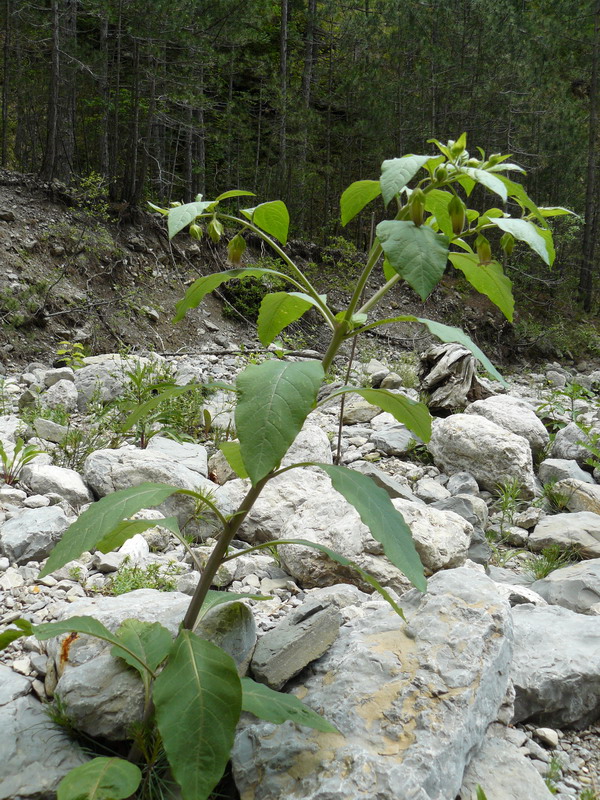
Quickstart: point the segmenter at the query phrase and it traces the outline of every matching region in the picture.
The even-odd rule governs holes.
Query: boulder
[[[27,424],[22,421],[20,417],[14,414],[6,414],[4,415],[0,415],[0,441],[6,446],[7,443],[15,444],[18,438],[23,435],[27,428]]]
[[[58,506],[45,507],[25,510],[4,523],[0,527],[0,552],[8,557],[10,561],[19,564],[26,564],[30,561],[41,561],[49,555],[62,533],[66,530],[70,523],[62,509]]]
[[[358,462],[351,467],[372,479],[374,483],[384,489],[391,498],[400,498],[412,501],[423,505],[423,501],[416,497],[408,486],[402,483],[374,465],[367,462]]]
[[[546,577],[533,583],[530,587],[545,599],[548,603],[561,606],[575,612],[583,614],[600,614],[600,558],[595,558],[555,570]]]
[[[556,605],[540,606],[525,604],[513,607],[514,635],[514,654],[511,674],[516,694],[513,722],[531,721],[537,725],[552,727],[583,727],[598,720],[600,710],[600,617],[589,617]]]
[[[469,472],[462,471],[454,474],[450,477],[446,485],[447,488],[451,495],[463,495],[467,494],[472,495],[477,495],[479,492],[479,487],[476,480]]]
[[[204,477],[208,477],[208,458],[206,448],[202,445],[191,442],[177,442],[169,438],[156,435],[152,438],[148,444],[146,451],[152,453],[156,453],[170,459],[174,462]]]
[[[436,421],[428,447],[438,468],[450,475],[463,471],[470,472],[482,488],[492,492],[497,491],[498,485],[509,481],[518,480],[523,497],[530,498],[534,496],[535,486],[531,449],[527,440],[477,414],[457,414],[450,417]]]
[[[61,407],[70,413],[76,411],[78,404],[78,392],[75,385],[72,380],[67,380],[63,379],[51,385],[45,392],[40,395],[40,401],[43,406],[51,409]]]
[[[497,598],[492,581],[472,570],[458,569],[437,574],[430,582],[427,595],[414,591],[402,598],[408,626],[383,603],[371,600],[362,607],[362,613],[342,626],[338,639],[296,684],[294,693],[338,727],[342,735],[320,732],[288,723],[278,726],[244,716],[232,753],[234,776],[242,798],[257,800],[334,800],[388,798],[430,800],[455,797],[460,788],[465,767],[490,722],[495,720],[506,693],[511,652],[511,618],[507,604]]]
[[[530,534],[528,540],[528,546],[533,551],[539,551],[543,548],[554,545],[558,545],[562,547],[577,547],[581,556],[589,558],[600,558],[600,515],[590,512],[562,513],[545,517],[538,523]]]
[[[526,439],[529,443],[533,454],[537,454],[543,451],[549,443],[549,434],[542,422],[526,402],[517,398],[506,395],[496,395],[482,400],[478,400],[466,407],[465,414],[477,414],[514,433]]]
[[[576,460],[581,466],[590,456],[590,451],[581,443],[589,440],[589,436],[575,422],[571,422],[557,432],[549,453],[553,459],[559,459]],[[600,433],[600,427],[596,426],[591,433]]]
[[[557,482],[568,478],[572,478],[589,483],[595,483],[591,474],[582,469],[574,459],[556,458],[549,458],[541,462],[538,469],[538,475],[539,479],[543,484],[553,482]]]
[[[600,485],[593,482],[592,483],[574,478],[568,478],[559,481],[553,486],[553,491],[565,499],[565,508],[572,512],[592,512],[596,514],[600,514]]]
[[[372,433],[370,440],[375,447],[382,453],[389,456],[401,456],[406,454],[419,440],[406,426],[399,424],[384,427]]]
[[[21,477],[23,481],[33,491],[42,495],[53,493],[63,498],[74,508],[92,502],[94,498],[90,490],[79,474],[74,470],[52,465],[40,465],[33,463],[23,469]]]

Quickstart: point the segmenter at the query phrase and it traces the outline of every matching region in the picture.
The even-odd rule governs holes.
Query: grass
[[[557,544],[542,549],[539,555],[532,555],[525,564],[526,571],[537,580],[543,579],[557,569],[563,568],[578,562],[582,558],[577,548],[571,547],[563,549]]]
[[[115,596],[127,593],[138,589],[147,588],[167,592],[176,590],[176,579],[181,573],[182,569],[179,565],[172,563],[166,566],[158,563],[150,564],[144,568],[131,564],[128,556],[122,565],[114,576],[110,577],[103,593]]]

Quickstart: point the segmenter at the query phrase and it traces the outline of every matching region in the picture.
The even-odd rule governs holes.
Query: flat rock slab
[[[595,558],[600,557],[600,515],[586,511],[570,513],[563,513],[545,517],[538,523],[528,538],[528,547],[534,551],[539,551],[548,546],[557,545],[564,547],[577,547],[581,555],[588,558]]]
[[[47,557],[62,534],[69,526],[69,522],[63,510],[58,506],[51,506],[23,511],[10,519],[0,526],[0,553],[8,557],[10,561],[19,564],[26,564],[30,561],[40,561]]]
[[[513,722],[530,721],[538,725],[552,727],[582,727],[597,720],[600,715],[600,617],[589,617],[558,606],[535,606],[527,604],[513,607],[514,633],[514,656],[511,670],[516,694]]]
[[[384,604],[374,600],[363,605],[363,613],[342,627],[338,639],[321,659],[313,663],[310,676],[296,685],[293,693],[333,722],[344,735],[327,734],[285,723],[279,726],[244,717],[232,754],[235,778],[242,800],[376,800],[449,800],[459,791],[465,766],[475,747],[479,745],[490,722],[496,718],[507,689],[511,649],[511,617],[508,604],[498,598],[493,582],[474,570],[463,568],[436,574],[430,583],[426,596],[414,591],[402,598],[409,627]]]
[[[589,614],[596,615],[600,614],[600,558],[584,561],[552,572],[546,578],[535,581],[530,588],[543,597],[549,604],[561,606],[581,614]]]

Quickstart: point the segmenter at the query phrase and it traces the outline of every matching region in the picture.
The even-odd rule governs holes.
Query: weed
[[[146,588],[167,592],[176,590],[176,577],[181,573],[182,569],[179,565],[172,563],[166,566],[156,563],[150,564],[144,568],[134,565],[130,565],[130,560],[128,556],[115,575],[110,577],[103,593],[116,596],[139,589]]]
[[[562,548],[557,544],[542,549],[539,555],[532,555],[525,563],[526,571],[537,580],[547,577],[552,572],[560,568],[566,567],[580,560],[581,556],[579,550],[574,547]]]
[[[84,462],[89,455],[97,450],[103,449],[115,444],[109,435],[96,426],[86,429],[69,429],[63,440],[57,444],[53,452],[53,458],[56,465],[65,468],[82,471]]]
[[[548,768],[544,779],[547,787],[552,794],[558,794],[558,789],[556,784],[562,775],[562,769],[559,761],[555,758],[552,758],[548,764]]]
[[[497,497],[495,501],[494,506],[501,516],[500,523],[501,532],[504,532],[505,527],[512,525],[515,514],[519,511],[519,506],[522,501],[522,487],[518,479],[514,478],[497,485]]]
[[[563,388],[553,390],[548,398],[537,407],[536,411],[546,426],[551,432],[555,432],[566,425],[568,421],[576,421],[577,417],[581,412],[577,407],[577,401],[586,401],[593,398],[593,393],[574,382],[566,384]]]
[[[593,788],[589,787],[582,790],[578,797],[578,800],[600,800],[600,792]]]
[[[414,462],[427,466],[433,465],[434,461],[431,453],[426,445],[413,439],[409,442],[406,454],[408,459]]]
[[[38,401],[30,405],[23,408],[21,412],[21,419],[33,428],[35,420],[40,418],[48,420],[60,425],[68,425],[70,420],[71,415],[64,405],[59,404],[53,407],[48,406]]]
[[[537,504],[543,504],[545,500],[549,505],[551,510],[556,513],[562,512],[567,506],[569,499],[568,495],[556,489],[555,486],[557,482],[556,479],[545,483],[542,487],[542,492],[540,496],[536,501]]]
[[[0,475],[6,484],[13,485],[17,482],[24,467],[39,455],[44,452],[33,445],[25,445],[22,439],[18,438],[12,453],[6,451],[2,442],[0,440],[0,460],[2,464]]]
[[[87,354],[84,345],[78,342],[71,342],[63,339],[59,344],[56,355],[61,364],[65,366],[70,367],[75,370],[85,366],[85,358]]]

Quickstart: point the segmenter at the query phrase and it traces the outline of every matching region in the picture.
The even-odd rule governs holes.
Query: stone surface
[[[581,727],[598,719],[600,712],[600,617],[589,617],[558,606],[535,606],[526,604],[513,607],[514,635],[514,653],[511,674],[516,693],[514,715],[514,722],[530,721],[542,726],[555,727]]]
[[[345,800],[403,798],[414,800],[448,800],[458,793],[466,764],[490,722],[495,719],[507,689],[511,646],[509,607],[496,596],[493,583],[475,571],[460,569],[437,574],[430,582],[429,591],[424,597],[415,591],[402,600],[409,622],[408,629],[388,607],[378,602],[366,603],[363,614],[342,626],[339,637],[323,657],[314,663],[307,678],[297,683],[295,693],[336,725],[343,735],[321,733],[287,723],[277,726],[245,717],[232,752],[234,774],[242,800]]]
[[[30,694],[0,706],[0,800],[48,800],[55,797],[55,790],[60,780],[72,769],[84,763],[88,760],[77,744],[71,741],[63,729],[51,722],[44,706]]]
[[[576,460],[580,465],[585,463],[585,460],[590,457],[590,451],[581,443],[587,440],[587,435],[575,422],[571,422],[557,432],[551,448],[550,454],[553,459],[559,459]],[[600,433],[600,428],[597,427],[592,430],[593,433]]]
[[[22,470],[22,480],[32,491],[44,495],[52,493],[58,494],[63,498],[75,509],[94,500],[92,493],[79,474],[74,470],[52,465],[29,464]]]
[[[341,617],[335,606],[320,603],[318,600],[309,600],[299,608],[289,614],[277,627],[263,635],[259,640],[254,653],[251,666],[254,677],[278,691],[292,678],[311,662],[320,657],[326,652],[338,636],[341,621]]]
[[[190,442],[177,442],[172,439],[160,436],[153,436],[146,449],[147,452],[153,453],[157,452],[161,456],[170,459],[175,463],[201,475],[206,478],[208,474],[207,452],[205,446]]]
[[[552,571],[546,578],[534,582],[530,587],[545,599],[548,603],[561,606],[581,614],[600,614],[600,558],[585,561]]]
[[[115,362],[106,361],[105,363],[96,363],[88,364],[75,372],[75,383],[78,393],[77,405],[80,411],[85,411],[93,397],[98,397],[101,402],[105,404],[116,398],[122,393],[127,379],[124,370]]]
[[[592,475],[581,468],[575,459],[556,458],[549,458],[541,462],[538,469],[538,475],[539,479],[543,484],[551,482],[557,482],[567,478],[573,478],[590,483],[595,483]]]
[[[445,486],[452,495],[464,494],[477,495],[479,491],[479,487],[474,477],[469,472],[461,471],[452,475]]]
[[[44,392],[40,396],[40,401],[45,407],[52,408],[62,407],[68,412],[73,412],[77,409],[78,399],[78,393],[75,385],[72,380],[67,380],[63,379],[53,384]]]
[[[37,436],[41,439],[54,443],[61,443],[65,438],[69,431],[68,427],[54,422],[41,417],[39,417],[33,422],[33,427]]]
[[[565,499],[565,508],[572,512],[579,512],[586,511],[600,514],[600,485],[583,481],[573,478],[568,478],[559,481],[554,485],[553,490],[558,494]]]
[[[492,492],[496,491],[499,484],[517,479],[521,487],[523,496],[529,498],[534,496],[535,488],[531,449],[527,440],[476,414],[458,414],[439,420],[434,423],[432,436],[428,445],[437,466],[449,475],[463,471],[470,472],[482,488]]]
[[[31,682],[25,677],[17,673],[9,667],[0,663],[0,707],[16,699],[29,693],[31,686]]]
[[[582,556],[589,558],[600,558],[600,515],[590,512],[576,512],[574,513],[562,513],[545,517],[539,522],[529,536],[528,541],[529,548],[534,551],[556,544],[562,547],[574,546],[578,548]]]
[[[40,561],[47,557],[62,534],[69,527],[69,522],[63,510],[57,505],[43,508],[29,509],[13,517],[0,526],[0,552],[18,564],[25,564],[29,561]]]
[[[346,425],[351,425],[368,422],[380,413],[381,409],[358,396],[353,396],[351,400],[347,400],[345,404],[343,416],[343,423]]]
[[[351,467],[368,476],[379,486],[384,489],[391,498],[401,498],[422,504],[424,502],[416,497],[409,487],[392,477],[381,469],[373,465],[366,462],[360,462]]]
[[[297,436],[281,463],[282,467],[288,466],[294,463],[299,463],[310,461],[332,464],[332,455],[330,442],[324,430],[316,425],[312,424],[306,424]]]
[[[415,435],[407,428],[404,425],[398,424],[393,425],[381,428],[372,434],[370,439],[373,445],[382,453],[389,456],[400,456],[404,455],[419,441]]]
[[[470,404],[465,410],[465,414],[478,414],[500,426],[526,439],[529,443],[534,455],[543,451],[549,443],[549,434],[542,422],[528,404],[524,401],[508,395],[496,395]]]

